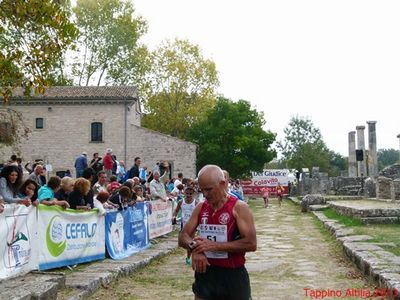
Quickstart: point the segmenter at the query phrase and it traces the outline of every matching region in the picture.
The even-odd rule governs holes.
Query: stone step
[[[400,223],[400,218],[398,217],[365,217],[360,220],[365,224],[391,224]]]
[[[310,205],[309,208],[310,211],[321,211],[329,207],[329,205]]]

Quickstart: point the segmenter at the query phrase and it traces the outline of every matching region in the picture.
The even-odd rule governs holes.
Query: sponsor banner
[[[112,259],[122,259],[128,257],[134,253],[141,251],[149,246],[149,238],[147,216],[147,204],[143,202],[139,202],[134,207],[130,207],[122,211],[109,211],[105,217],[105,243],[109,254]]]
[[[172,205],[171,201],[155,200],[157,201],[151,201],[151,208],[149,216],[149,227],[150,239],[166,234],[172,231]]]
[[[105,254],[104,241],[105,237],[104,226],[104,216],[99,216],[97,209],[90,211],[84,211],[68,209],[66,210],[56,205],[53,206],[39,205],[38,210],[38,238],[40,247],[39,250],[39,270],[44,270],[96,260],[105,258]]]
[[[33,206],[27,207],[23,205],[11,204],[7,204],[3,213],[0,214],[0,256],[1,260],[0,265],[0,279],[2,279],[21,275],[37,268],[38,263],[37,256],[37,251],[38,247],[36,235],[37,224],[36,221],[36,210]]]
[[[252,178],[248,180],[242,180],[241,182],[243,189],[244,194],[261,194],[261,189],[268,188],[270,194],[276,193],[276,187],[279,182],[284,189],[284,194],[288,194],[289,170],[285,169],[265,169],[261,172],[252,172]]]

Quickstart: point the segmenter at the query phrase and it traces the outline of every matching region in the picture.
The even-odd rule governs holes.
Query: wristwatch
[[[192,251],[196,246],[197,245],[196,241],[192,240],[188,245],[188,246]]]

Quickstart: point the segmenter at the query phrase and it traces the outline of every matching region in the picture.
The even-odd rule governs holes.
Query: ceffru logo
[[[57,257],[63,253],[66,247],[66,241],[64,233],[64,227],[62,223],[59,219],[59,216],[54,216],[50,221],[47,227],[46,234],[46,241],[47,247],[49,252],[52,256]]]

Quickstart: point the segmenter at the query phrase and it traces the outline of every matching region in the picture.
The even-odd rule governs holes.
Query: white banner
[[[155,200],[157,201],[151,201],[151,211],[148,219],[149,225],[149,229],[150,239],[166,234],[172,231],[172,203],[169,201]]]
[[[3,213],[0,214],[0,256],[1,260],[0,265],[0,279],[12,277],[26,273],[37,268],[38,263],[37,258],[37,248],[38,248],[36,232],[36,210],[33,206],[27,207],[23,205],[11,204],[7,204]]]
[[[104,247],[105,233],[104,216],[99,216],[97,210],[89,211],[72,210],[70,209],[65,210],[58,206],[51,206],[39,205],[38,230],[38,239],[41,246],[39,250],[39,270],[43,270],[81,263],[105,258],[105,245]]]
[[[279,183],[285,190],[284,194],[288,194],[288,188],[289,176],[290,172],[286,169],[265,169],[261,172],[252,172],[252,178],[249,180],[243,180],[241,181],[243,188],[244,194],[260,194],[263,188],[267,187],[270,193],[276,193],[276,187]]]

